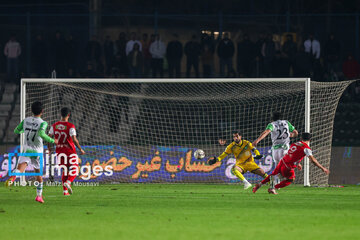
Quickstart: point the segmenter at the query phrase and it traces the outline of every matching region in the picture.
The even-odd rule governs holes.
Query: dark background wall
[[[360,184],[360,147],[332,147],[332,154],[330,166],[330,171],[331,171],[329,179],[329,184]]]

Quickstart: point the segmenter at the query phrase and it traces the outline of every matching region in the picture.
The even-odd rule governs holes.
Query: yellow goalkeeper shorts
[[[255,170],[260,168],[253,160],[251,161],[247,161],[242,163],[238,163],[237,161],[236,166],[240,167],[244,172],[245,174],[247,171],[251,172]]]

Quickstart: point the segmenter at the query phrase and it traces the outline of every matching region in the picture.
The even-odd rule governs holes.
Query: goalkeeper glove
[[[217,157],[213,156],[214,157],[210,157],[208,160],[208,164],[211,165],[215,164],[217,161]]]
[[[261,154],[259,155],[257,155],[253,158],[256,159],[260,159],[264,156]]]

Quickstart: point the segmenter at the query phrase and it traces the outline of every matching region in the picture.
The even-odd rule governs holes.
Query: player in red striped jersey
[[[49,132],[49,136],[54,136],[58,140],[58,144],[56,144],[56,151],[57,157],[60,161],[60,165],[63,169],[62,175],[62,179],[64,195],[70,195],[73,191],[71,187],[71,184],[79,173],[78,161],[78,157],[76,151],[75,145],[80,150],[80,154],[83,155],[85,154],[84,150],[81,147],[76,137],[76,130],[74,125],[68,121],[71,113],[69,108],[65,107],[61,109],[61,120],[57,122],[52,125]],[[50,145],[49,148],[50,151]]]
[[[280,184],[275,185],[275,189],[283,188],[289,185],[294,181],[295,177],[295,173],[294,169],[297,168],[301,171],[302,167],[300,163],[305,156],[306,156],[319,168],[326,174],[328,174],[331,172],[329,170],[321,165],[312,154],[311,148],[308,145],[311,138],[311,134],[304,132],[301,136],[301,141],[292,144],[286,155],[282,158],[276,167],[271,174],[253,188],[254,193],[264,184],[270,181],[270,177],[279,174],[279,173],[286,179],[279,183]],[[277,194],[274,189],[271,188],[267,191],[272,194]]]

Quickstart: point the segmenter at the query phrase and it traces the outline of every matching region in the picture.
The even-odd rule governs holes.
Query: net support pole
[[[25,119],[26,109],[26,85],[25,81],[21,80],[20,97],[20,103],[21,101],[20,110],[20,119],[21,121]],[[24,134],[20,134],[20,151],[23,152],[24,144]],[[20,186],[24,186],[26,185],[26,181],[25,176],[20,176]]]
[[[311,83],[310,78],[307,78],[305,82],[305,132],[310,132],[310,112],[311,90]],[[305,157],[304,160],[304,186],[310,186],[309,175],[309,161],[308,157]]]
[[[26,109],[26,84],[22,79],[21,81],[20,98],[21,105],[20,106],[20,120],[23,121],[21,120],[25,119]],[[20,137],[20,150],[23,151],[24,135],[25,134],[21,134]]]

